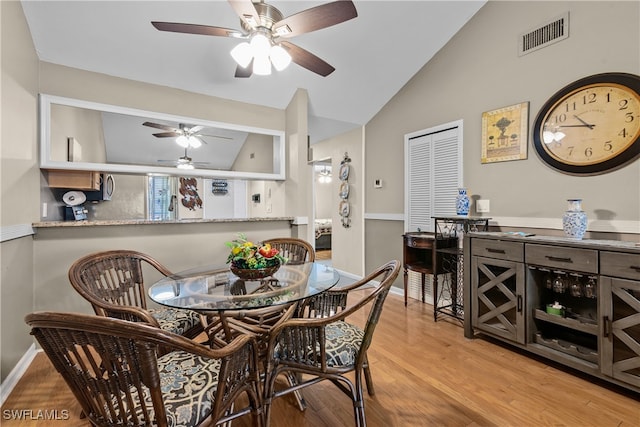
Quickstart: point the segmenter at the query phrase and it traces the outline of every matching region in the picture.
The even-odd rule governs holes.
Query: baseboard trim
[[[36,348],[35,344],[32,344],[6,378],[0,385],[1,390],[0,395],[0,405],[4,405],[5,401],[26,371],[39,351]]]

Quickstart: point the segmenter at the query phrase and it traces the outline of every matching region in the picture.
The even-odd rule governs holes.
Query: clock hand
[[[576,115],[574,115],[574,117],[586,126],[590,128],[590,129],[594,129],[592,128],[596,125],[590,124],[589,124],[582,119]]]
[[[581,124],[579,125],[565,125],[557,126],[558,128],[575,127],[588,127],[591,129],[592,129],[596,126],[595,125],[585,124]]]

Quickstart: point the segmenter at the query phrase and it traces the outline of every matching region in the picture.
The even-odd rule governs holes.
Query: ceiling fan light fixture
[[[237,64],[244,68],[246,68],[250,63],[253,57],[253,50],[250,44],[246,42],[242,42],[232,49],[230,53],[233,58]]]
[[[250,43],[254,58],[257,58],[263,56],[268,56],[270,52],[271,47],[271,43],[268,37],[263,34],[259,32],[252,36]]]
[[[190,163],[178,163],[176,167],[179,169],[183,169],[190,170],[194,169],[194,165]]]
[[[188,143],[191,148],[198,148],[202,145],[202,141],[198,138],[195,136],[192,135],[187,138],[188,139]]]
[[[270,59],[268,55],[262,56],[255,56],[253,66],[253,73],[257,75],[271,75],[271,63]]]
[[[176,143],[180,146],[184,148],[185,148],[189,147],[190,144],[188,139],[185,135],[181,135],[176,138]]]
[[[273,45],[270,51],[270,58],[272,63],[276,70],[281,71],[288,67],[292,59],[289,53],[282,46],[278,45]]]

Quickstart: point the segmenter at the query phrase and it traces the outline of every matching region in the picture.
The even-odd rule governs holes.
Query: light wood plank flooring
[[[615,387],[578,373],[567,373],[564,368],[526,355],[485,339],[465,340],[460,323],[454,319],[445,319],[433,322],[431,306],[412,299],[405,310],[401,296],[389,295],[369,353],[376,391],[373,397],[366,395],[366,413],[369,427],[410,426],[536,426],[625,427],[640,426],[640,395]],[[79,408],[70,392],[44,356],[40,354],[2,407],[3,416],[0,424],[4,427],[63,426],[88,426],[87,421],[79,419]],[[303,391],[309,407],[304,413],[297,410],[291,395],[276,400],[273,412],[272,427],[330,427],[354,425],[350,400],[330,383],[321,383]],[[6,419],[7,410],[45,410],[70,411],[70,420],[50,421],[19,421]],[[234,427],[250,427],[250,418],[244,417],[233,422]]]

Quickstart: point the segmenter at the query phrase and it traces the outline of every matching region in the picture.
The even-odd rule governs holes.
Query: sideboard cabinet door
[[[601,276],[601,295],[603,323],[603,331],[602,335],[603,345],[602,369],[603,373],[621,381],[640,387],[640,281],[630,280]]]
[[[473,327],[521,344],[525,344],[524,311],[525,304],[524,297],[524,264],[520,262],[508,261],[478,256],[473,256],[471,269],[472,309],[472,321]]]

